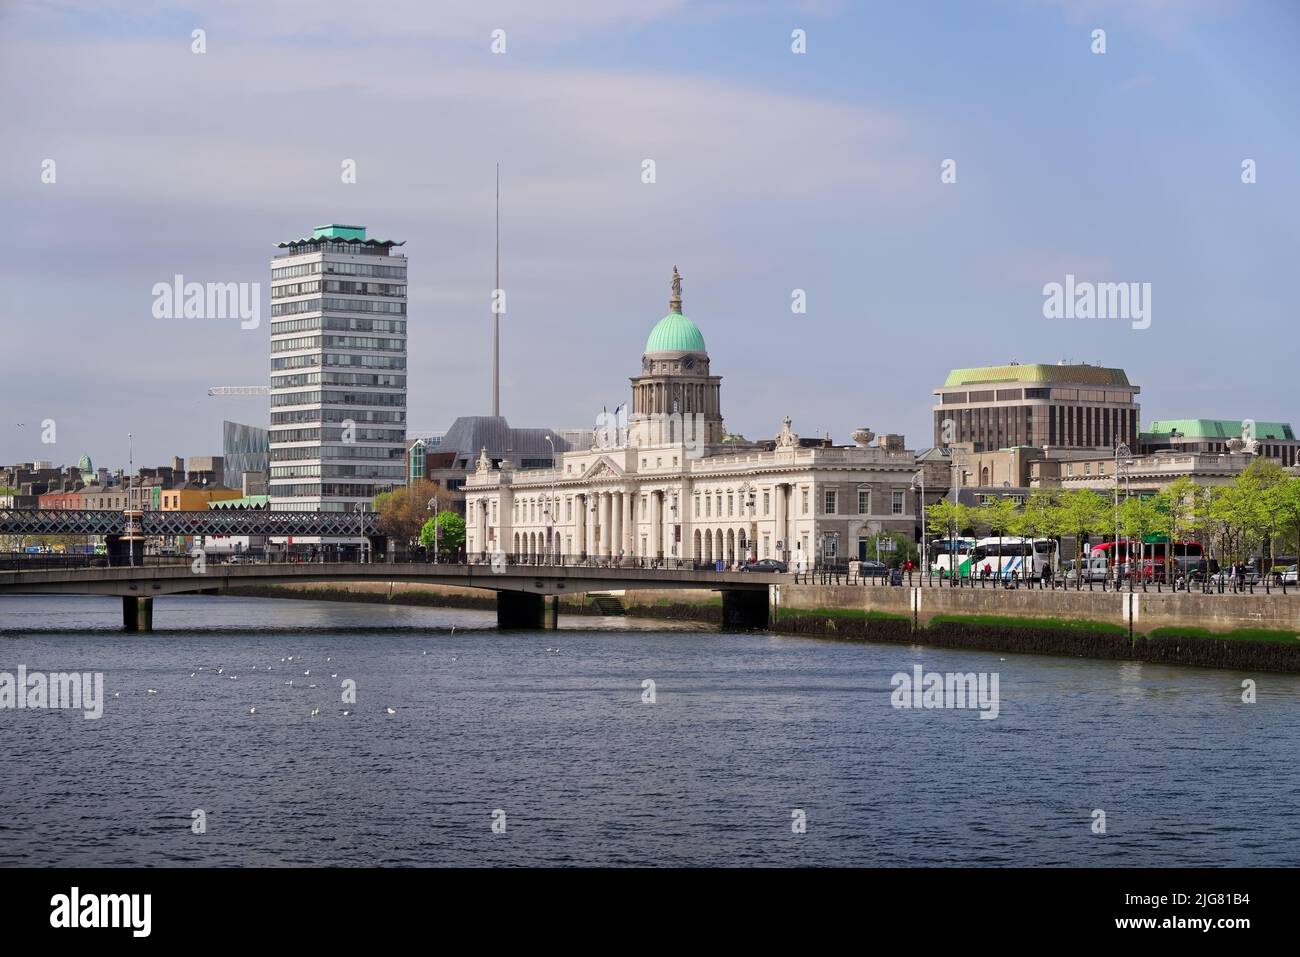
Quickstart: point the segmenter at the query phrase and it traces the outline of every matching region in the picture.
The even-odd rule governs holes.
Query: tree
[[[1120,527],[1125,536],[1140,543],[1149,535],[1158,534],[1167,522],[1166,515],[1159,510],[1156,496],[1143,497],[1135,496],[1123,501],[1120,510]],[[1130,553],[1129,558],[1131,574],[1144,573],[1146,569],[1133,565],[1134,556]]]
[[[1058,527],[1062,533],[1069,533],[1075,535],[1076,543],[1075,568],[1078,569],[1082,553],[1084,535],[1104,529],[1110,517],[1112,505],[1101,493],[1087,489],[1067,491],[1061,494],[1056,512]]]
[[[436,546],[440,557],[454,555],[464,545],[466,532],[464,519],[454,511],[445,510],[439,512],[437,519],[429,518],[421,529],[419,539],[422,546],[431,551],[435,548],[435,526],[436,528]]]
[[[430,500],[437,499],[441,512],[451,509],[455,499],[452,494],[435,483],[422,479],[408,485],[376,496],[371,505],[378,514],[378,528],[391,538],[405,544],[409,549],[418,541],[423,525],[431,518]]]
[[[928,530],[938,536],[951,539],[960,536],[964,530],[972,529],[975,523],[975,511],[968,506],[954,502],[945,498],[928,507],[926,518]],[[950,574],[957,576],[960,571],[955,562],[956,555],[950,555]]]
[[[1001,497],[984,504],[977,511],[980,520],[991,532],[996,534],[999,540],[999,551],[997,573],[1001,578],[1002,570],[1002,539],[1016,520],[1018,507],[1013,499]]]
[[[1195,482],[1188,476],[1182,476],[1175,480],[1157,497],[1167,518],[1168,534],[1169,541],[1166,548],[1165,579],[1168,583],[1173,581],[1173,563],[1175,559],[1174,551],[1181,535],[1187,533],[1192,522],[1192,516],[1195,510],[1197,489]]]
[[[1290,548],[1290,536],[1294,533],[1298,551],[1300,548],[1300,478],[1290,478],[1269,488],[1266,493],[1266,505],[1271,517],[1271,526],[1283,534],[1283,548]]]

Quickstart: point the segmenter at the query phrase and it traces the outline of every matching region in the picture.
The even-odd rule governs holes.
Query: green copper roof
[[[673,312],[661,319],[652,330],[646,342],[644,353],[671,352],[691,352],[706,353],[706,348],[702,334],[692,321],[680,313]]]
[[[351,239],[364,241],[366,237],[366,226],[335,224],[328,224],[314,227],[313,238],[328,238]]]
[[[1015,364],[1009,365],[952,370],[944,383],[944,387],[1003,382],[1095,385],[1127,387],[1131,384],[1123,370],[1090,365]]]
[[[1150,423],[1147,434],[1166,436],[1175,429],[1188,439],[1210,438],[1215,439],[1241,438],[1247,420],[1187,419],[1183,420],[1157,420]],[[1254,421],[1254,438],[1262,440],[1293,440],[1295,436],[1291,425],[1286,423]]]
[[[399,246],[405,243],[391,240],[367,239],[365,225],[327,224],[315,227],[311,237],[304,238],[278,243],[278,247],[283,248],[327,240],[344,243],[362,244],[368,246]]]

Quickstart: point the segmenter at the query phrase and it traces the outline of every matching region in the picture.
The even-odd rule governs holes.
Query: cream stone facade
[[[801,564],[857,559],[870,538],[882,532],[917,532],[916,455],[893,444],[869,446],[870,432],[860,432],[858,446],[838,447],[802,442],[788,419],[773,443],[747,443],[726,435],[722,426],[720,377],[711,374],[702,334],[681,312],[680,279],[674,269],[674,293],[669,314],[651,331],[641,363],[642,375],[632,379],[632,419],[595,430],[592,448],[559,454],[554,468],[521,469],[504,460],[495,468],[485,451],[465,483],[467,552],[481,559],[504,553],[519,560],[672,561],[734,564],[751,559],[778,558]]]

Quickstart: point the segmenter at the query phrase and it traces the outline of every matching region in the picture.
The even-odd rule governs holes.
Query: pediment
[[[597,480],[622,479],[626,472],[607,456],[602,456],[591,464],[586,471],[582,474],[581,478],[588,481]]]

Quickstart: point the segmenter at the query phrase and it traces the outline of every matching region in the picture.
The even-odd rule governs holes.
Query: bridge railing
[[[1278,573],[1261,578],[1244,578],[1220,575],[1168,583],[1158,579],[1141,581],[1132,578],[1084,581],[1077,578],[1006,576],[951,577],[932,572],[892,570],[875,570],[865,573],[850,573],[846,568],[827,567],[792,572],[795,584],[949,588],[1060,591],[1090,592],[1115,594],[1121,592],[1158,594],[1170,593],[1290,595],[1298,592],[1297,585]]]
[[[1260,579],[1220,575],[1170,585],[1162,581],[1109,580],[1083,581],[1078,579],[1007,576],[950,577],[932,572],[881,569],[853,572],[841,565],[791,571],[786,579],[796,584],[979,589],[1017,589],[1106,593],[1129,592],[1151,593],[1190,592],[1205,594],[1296,594],[1297,585],[1273,573]],[[437,563],[451,567],[517,568],[544,567],[662,571],[728,572],[746,570],[744,565],[667,557],[564,555],[532,555],[501,553],[473,553]],[[0,572],[108,567],[108,556],[56,553],[0,552]],[[357,564],[355,556],[321,551],[315,554],[207,556],[208,566],[241,565]],[[190,556],[149,554],[135,557],[136,567],[189,566],[195,561]],[[367,556],[371,563],[394,563],[436,566],[430,557],[409,555],[393,558],[377,554]],[[127,567],[127,562],[119,557],[115,567]]]
[[[66,568],[79,568],[108,567],[111,561],[107,555],[90,554],[7,552],[0,552],[0,570],[18,571],[25,570],[44,570]],[[136,557],[135,563],[140,566],[182,565],[191,563],[192,559],[184,556],[161,556],[154,553]],[[128,560],[123,558],[120,564],[128,564]]]

